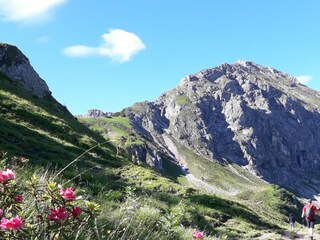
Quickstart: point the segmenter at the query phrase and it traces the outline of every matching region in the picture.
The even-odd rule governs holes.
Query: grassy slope
[[[183,146],[176,141],[175,144],[179,151],[187,160],[188,168],[191,173],[198,178],[202,179],[213,186],[217,186],[223,190],[233,192],[239,190],[242,192],[228,198],[243,204],[245,205],[258,214],[261,218],[268,222],[276,224],[286,223],[287,217],[290,212],[294,212],[298,220],[300,217],[301,204],[292,193],[275,185],[271,185],[254,176],[237,165],[227,163],[221,164],[217,161],[210,161],[196,154],[192,151]]]
[[[46,167],[50,165],[51,169],[64,167],[75,158],[93,146],[99,143],[105,142],[104,138],[85,127],[74,118],[65,107],[60,104],[53,98],[40,99],[36,96],[27,92],[18,84],[0,72],[0,150],[15,156],[23,156],[29,158],[32,164],[30,168]],[[81,172],[96,166],[123,166],[123,161],[114,155],[115,149],[110,143],[106,143],[100,147],[93,149],[90,153],[85,155],[75,164],[65,172],[66,177],[72,176],[77,172]],[[89,182],[94,185],[93,177],[90,171],[81,176],[82,182]],[[101,182],[105,182],[108,180],[101,177]]]
[[[141,144],[144,142],[136,136],[134,132],[131,128],[131,126],[127,117],[123,116],[119,113],[115,115],[117,116],[109,117],[90,118],[82,117],[78,117],[79,121],[86,125],[92,130],[101,135],[106,139],[111,139],[115,143],[119,143],[125,139],[125,146],[129,146],[132,144]]]
[[[3,149],[8,150],[15,154],[22,154],[25,156],[31,156],[36,160],[48,158],[50,159],[55,158],[64,161],[90,147],[98,142],[102,142],[103,138],[91,132],[75,120],[68,110],[57,102],[51,96],[43,100],[34,95],[27,93],[17,84],[1,73],[0,78],[0,111],[1,131],[2,137],[0,142]],[[45,154],[42,149],[47,149]]]
[[[255,177],[236,165],[231,165],[227,163],[223,165],[208,160],[198,155],[175,141],[175,144],[180,153],[188,160],[188,167],[190,172],[199,179],[202,178],[211,185],[217,186],[225,190],[241,190],[242,192],[232,197],[228,196],[211,196],[207,195],[202,191],[197,191],[184,199],[189,205],[188,209],[197,209],[192,213],[196,213],[197,217],[193,216],[200,225],[206,226],[206,229],[210,229],[211,234],[228,235],[237,238],[245,237],[243,238],[253,237],[268,229],[273,229],[281,232],[281,227],[287,226],[286,220],[289,212],[294,212],[298,220],[299,217],[301,205],[291,193],[276,186],[270,185]],[[159,177],[156,173],[152,173],[144,168],[132,167],[123,169],[121,175],[125,177],[127,183],[132,184],[145,191],[154,191],[159,194],[157,191],[163,191],[167,193],[161,196],[169,201],[173,200],[167,194],[172,192],[175,194],[186,196],[188,192],[192,192],[195,187],[189,185],[178,167],[167,160],[163,160],[164,174],[170,177],[174,183],[174,187],[169,183],[167,178]],[[131,128],[125,118],[117,116],[110,118],[103,118],[90,119],[84,118],[78,119],[93,129],[100,133],[107,133],[105,137],[114,136],[120,139],[122,133],[124,137],[133,136]],[[268,226],[264,229],[262,225]],[[188,216],[189,212],[184,214]]]

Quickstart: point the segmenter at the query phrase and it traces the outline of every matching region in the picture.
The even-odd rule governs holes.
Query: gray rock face
[[[27,90],[35,94],[41,98],[51,94],[51,93],[45,81],[39,77],[39,76],[36,72],[32,67],[27,57],[16,47],[8,44],[0,43],[0,70],[14,80],[18,81]]]
[[[318,131],[320,124],[320,93],[300,84],[296,78],[272,68],[261,66],[252,62],[239,61],[233,64],[224,64],[214,68],[204,70],[194,75],[189,75],[182,79],[179,85],[174,89],[165,93],[153,102],[148,102],[128,108],[126,112],[135,128],[140,133],[153,140],[166,151],[166,144],[162,137],[164,132],[188,148],[208,159],[223,162],[232,162],[242,166],[246,169],[270,182],[286,185],[294,189],[303,191],[305,187],[303,181],[307,181],[310,177],[315,180],[319,178],[320,168],[320,131]],[[319,187],[314,186],[312,191],[319,192]]]
[[[98,109],[90,109],[86,112],[88,113],[82,116],[87,117],[95,118],[99,117],[108,116],[110,115],[110,113],[106,113]]]
[[[162,165],[162,152],[153,150],[146,145],[132,145],[132,146],[127,149],[126,148],[126,152],[131,158],[132,162],[139,164],[139,162],[143,162],[147,164],[148,166],[156,168],[157,170],[161,171],[163,170]]]

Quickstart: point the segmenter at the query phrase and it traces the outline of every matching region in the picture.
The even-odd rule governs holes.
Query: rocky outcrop
[[[153,167],[159,171],[163,171],[162,162],[162,152],[160,151],[153,150],[146,145],[147,144],[142,145],[134,144],[127,148],[126,149],[126,154],[130,156],[133,163],[139,164],[140,163],[144,163],[151,167]]]
[[[0,43],[0,71],[1,71],[14,80],[17,81],[27,90],[42,98],[48,95],[52,95],[45,81],[42,79],[40,77],[30,64],[29,60],[17,47],[8,44]]]
[[[270,182],[288,186],[293,189],[304,189],[309,178],[316,179],[320,178],[320,134],[318,130],[320,125],[320,93],[301,84],[292,76],[272,68],[263,66],[247,61],[239,61],[233,64],[223,64],[214,68],[204,70],[196,74],[186,76],[175,89],[165,93],[155,101],[137,104],[126,110],[135,129],[150,139],[154,140],[164,151],[168,151],[166,143],[162,137],[164,133],[169,135],[176,141],[211,161],[215,160],[224,163],[236,163],[256,175]],[[319,191],[315,185],[312,191]]]
[[[94,118],[108,116],[106,117],[111,117],[112,115],[112,113],[110,112],[104,112],[98,109],[90,109],[86,112],[88,113],[82,116],[85,117],[87,117]]]

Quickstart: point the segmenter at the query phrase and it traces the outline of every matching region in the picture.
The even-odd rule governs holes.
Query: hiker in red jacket
[[[313,239],[313,231],[315,223],[316,218],[316,214],[318,211],[317,207],[312,204],[312,200],[310,199],[309,198],[307,205],[304,206],[302,212],[302,217],[304,217],[306,221],[307,225],[307,226],[309,229],[309,235],[311,240]]]

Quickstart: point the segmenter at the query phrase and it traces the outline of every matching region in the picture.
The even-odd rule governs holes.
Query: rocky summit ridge
[[[320,93],[299,83],[295,77],[270,67],[265,67],[252,62],[240,60],[233,64],[225,64],[190,75],[182,79],[177,87],[163,94],[155,101],[136,104],[126,110],[132,124],[137,131],[153,141],[165,151],[170,153],[170,144],[168,144],[168,137],[173,142],[181,144],[209,161],[217,161],[222,164],[231,163],[237,164],[254,174],[270,182],[286,186],[302,193],[318,193],[320,189],[319,181],[320,163],[320,134],[318,130],[320,125]],[[311,180],[316,184],[310,184]]]
[[[0,43],[0,71],[1,71],[12,79],[16,81],[22,85],[25,89],[33,93],[39,97],[44,97],[51,94],[51,92],[48,87],[46,83],[38,74],[33,68],[30,63],[29,59],[15,46],[8,44],[4,43]]]

